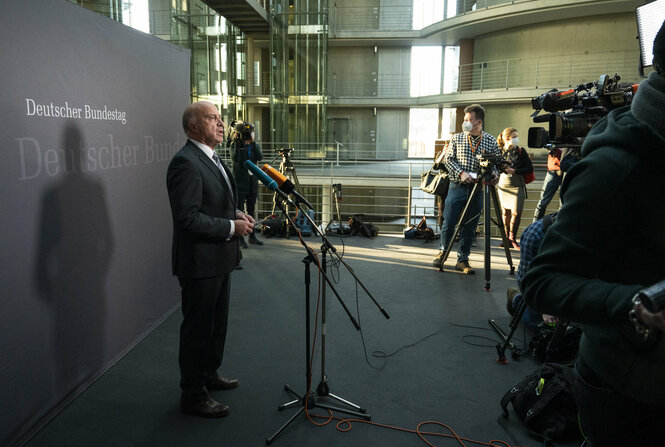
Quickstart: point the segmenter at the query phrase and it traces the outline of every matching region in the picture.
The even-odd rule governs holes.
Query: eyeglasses
[[[221,115],[205,115],[204,117],[207,119],[214,121],[218,121],[223,122],[220,116]]]

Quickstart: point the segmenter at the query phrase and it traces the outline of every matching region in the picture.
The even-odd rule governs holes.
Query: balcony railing
[[[391,159],[361,159],[356,156],[350,160],[338,159],[329,149],[335,144],[321,144],[321,149],[315,150],[316,144],[297,144],[289,159],[294,169],[288,174],[294,181],[293,172],[298,179],[300,191],[312,204],[317,212],[316,221],[325,227],[331,220],[338,221],[332,184],[342,184],[342,199],[339,203],[339,213],[344,223],[351,215],[362,214],[365,220],[374,223],[383,232],[398,232],[408,225],[418,223],[423,216],[427,217],[429,225],[438,232],[436,198],[419,190],[421,173],[429,170],[433,162],[430,158],[407,159],[398,157],[398,151],[394,152]],[[529,192],[522,215],[527,219],[532,215],[539,197],[539,192],[545,173],[544,159],[534,161],[537,180],[528,186]],[[278,150],[285,147],[294,147],[289,144],[261,145],[264,157],[259,165],[267,163],[278,170],[283,159]],[[257,218],[262,219],[273,213],[273,194],[266,188],[261,186],[257,206]],[[220,153],[230,164],[228,151],[221,149]],[[326,156],[315,157],[311,154],[318,151]],[[498,229],[492,227],[492,235],[498,235]],[[555,201],[550,206],[553,210],[559,205]],[[348,143],[352,147],[363,147],[359,144]]]
[[[603,52],[587,54],[583,53],[561,56],[540,56],[524,58],[476,62],[459,66],[457,87],[453,93],[502,89],[535,89],[571,87],[598,79],[600,75],[617,73],[626,81],[636,81],[639,51],[630,51]],[[334,76],[329,90],[332,97],[353,97],[402,98],[410,97],[410,75],[379,74],[375,77],[352,78],[339,75]]]
[[[637,66],[639,58],[639,51],[618,51],[587,54],[582,53],[562,56],[540,56],[528,58],[508,59],[460,65],[458,91],[480,91],[494,89],[529,88],[572,87],[582,83],[598,79],[600,75],[618,73],[627,80],[637,76]]]

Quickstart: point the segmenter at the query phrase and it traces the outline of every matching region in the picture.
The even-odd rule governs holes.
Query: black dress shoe
[[[222,404],[207,396],[206,398],[193,400],[181,397],[180,408],[182,412],[208,418],[218,418],[226,416],[229,412],[229,406]]]
[[[228,390],[236,388],[240,385],[237,379],[229,378],[218,376],[218,377],[210,381],[206,384],[206,388],[208,391],[217,390]]]
[[[256,236],[252,237],[253,235],[253,233],[252,233],[249,238],[249,243],[251,244],[260,246],[263,245],[263,242],[259,240]]]

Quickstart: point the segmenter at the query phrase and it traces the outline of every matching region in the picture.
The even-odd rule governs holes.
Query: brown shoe
[[[437,268],[440,268],[443,262],[443,252],[439,252],[439,253],[435,259],[433,260],[432,265]]]
[[[222,404],[207,396],[202,399],[191,399],[182,397],[180,403],[180,408],[182,412],[208,418],[218,418],[226,416],[229,412],[229,406]]]
[[[467,260],[463,261],[461,261],[456,264],[456,270],[463,272],[464,274],[468,274],[470,275],[475,274],[475,269],[471,268]]]
[[[237,379],[229,378],[218,376],[218,377],[210,381],[206,384],[206,388],[208,391],[219,390],[228,390],[236,388],[240,385]]]
[[[506,308],[508,312],[511,316],[515,316],[515,311],[513,307],[513,302],[516,295],[519,294],[519,289],[515,287],[509,287],[507,290],[507,295]]]

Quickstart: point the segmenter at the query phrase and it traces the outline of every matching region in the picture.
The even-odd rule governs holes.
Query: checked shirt
[[[516,276],[518,286],[521,291],[521,283],[529,268],[532,260],[537,254],[543,238],[545,234],[544,223],[544,219],[538,219],[525,228],[520,238],[520,260]]]
[[[459,177],[462,172],[473,173],[477,173],[480,169],[479,162],[477,157],[484,154],[496,155],[501,156],[496,139],[491,135],[483,131],[479,143],[471,137],[471,142],[468,134],[464,132],[456,134],[451,138],[451,142],[446,150],[443,161],[448,172],[450,180],[458,183],[460,181]],[[494,166],[494,172],[499,174]]]

